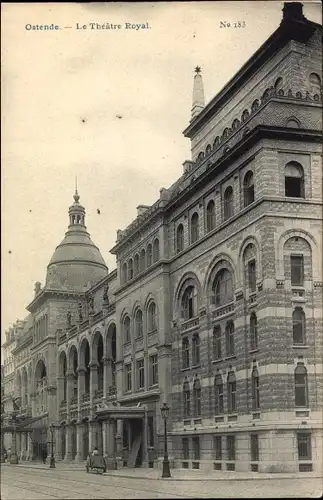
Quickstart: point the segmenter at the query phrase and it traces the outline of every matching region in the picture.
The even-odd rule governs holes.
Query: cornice
[[[33,300],[26,308],[29,312],[33,312],[46,300],[51,297],[70,298],[80,298],[85,296],[85,292],[81,292],[70,290],[62,290],[56,289],[44,288]]]
[[[250,77],[272,57],[277,52],[285,46],[290,40],[295,40],[304,43],[314,32],[320,26],[307,20],[304,21],[294,20],[291,22],[282,22],[276,30],[239,70],[225,86],[195,118],[191,122],[183,132],[184,136],[190,138],[195,135],[212,116],[227,104],[227,103],[240,89]]]

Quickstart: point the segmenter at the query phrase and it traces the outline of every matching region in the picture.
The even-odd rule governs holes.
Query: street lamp
[[[51,450],[50,463],[49,468],[56,468],[55,462],[54,451],[54,439],[55,425],[56,424],[52,423],[49,428],[51,433]]]
[[[169,416],[170,409],[166,402],[165,402],[161,408],[162,419],[163,417],[164,421],[164,456],[163,463],[162,478],[170,478],[171,476],[169,464],[167,445],[167,420]]]

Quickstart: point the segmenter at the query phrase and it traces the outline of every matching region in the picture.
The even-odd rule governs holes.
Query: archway
[[[59,361],[59,377],[62,381],[60,389],[60,393],[59,395],[60,401],[66,401],[67,397],[67,359],[65,351],[60,352]]]
[[[97,363],[97,389],[101,394],[103,391],[103,387],[104,365],[103,360],[104,354],[103,339],[101,333],[97,331],[94,336],[93,340],[92,349],[92,361]]]
[[[36,414],[40,414],[44,413],[47,409],[47,372],[46,367],[44,362],[41,358],[36,365],[35,375],[36,403]]]
[[[68,366],[68,371],[73,374],[73,379],[72,392],[70,396],[72,398],[76,399],[77,402],[78,390],[78,356],[76,347],[73,345],[69,353]],[[67,379],[67,374],[66,377]],[[67,398],[67,393],[66,396]]]
[[[90,361],[90,349],[88,339],[84,338],[81,344],[80,349],[80,367],[84,369],[85,370],[84,387],[84,392],[85,394],[89,394],[90,390],[90,365],[89,367]]]
[[[111,380],[109,376],[109,386],[115,387],[115,375],[116,353],[116,327],[115,323],[112,323],[108,329],[106,346],[107,344],[107,358],[112,361],[111,362]]]

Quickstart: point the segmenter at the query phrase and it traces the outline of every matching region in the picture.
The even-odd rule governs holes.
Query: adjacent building
[[[322,156],[322,27],[304,18],[301,3],[285,3],[281,25],[215,97],[205,106],[201,70],[197,66],[194,78],[192,117],[183,134],[191,141],[191,159],[184,162],[182,175],[169,189],[161,188],[158,200],[151,206],[139,205],[136,219],[124,231],[118,230],[116,243],[111,252],[116,256],[117,268],[110,273],[99,251],[90,238],[85,225],[85,211],[76,192],[69,213],[69,228],[49,263],[44,288],[36,282],[34,299],[28,306],[29,315],[15,339],[15,391],[21,398],[22,410],[44,417],[36,423],[29,452],[27,438],[20,441],[21,457],[36,457],[47,441],[48,424],[56,424],[56,459],[82,461],[95,445],[117,466],[158,466],[163,456],[163,427],[159,408],[165,400],[171,407],[169,430],[169,453],[174,467],[210,470],[280,472],[321,470],[322,464]]]

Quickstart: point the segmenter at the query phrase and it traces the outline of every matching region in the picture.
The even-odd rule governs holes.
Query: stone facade
[[[137,219],[124,231],[118,230],[116,243],[111,252],[116,255],[117,269],[109,274],[96,248],[87,255],[87,276],[103,273],[97,282],[82,283],[82,258],[77,279],[73,268],[73,286],[67,282],[71,274],[59,263],[59,290],[47,286],[38,290],[29,308],[33,323],[15,349],[16,360],[23,345],[30,342],[30,357],[16,365],[16,391],[22,398],[22,406],[31,406],[32,415],[45,415],[38,428],[46,430],[50,421],[56,424],[56,459],[83,461],[95,445],[115,464],[133,466],[133,451],[138,443],[137,465],[158,467],[162,459],[164,434],[160,408],[163,402],[170,404],[169,453],[174,467],[269,472],[321,471],[322,464],[322,250],[322,173],[321,62],[320,27],[302,18],[300,3],[284,6],[284,20],[278,29],[231,81],[206,107],[200,107],[184,133],[192,142],[192,161],[185,161],[183,175],[168,189],[161,188],[159,199],[150,207],[139,205]],[[73,224],[84,224],[84,208],[70,208],[72,232],[79,230]],[[69,269],[70,249],[64,265]],[[34,326],[44,317],[40,330]],[[201,74],[197,79],[201,96]]]

